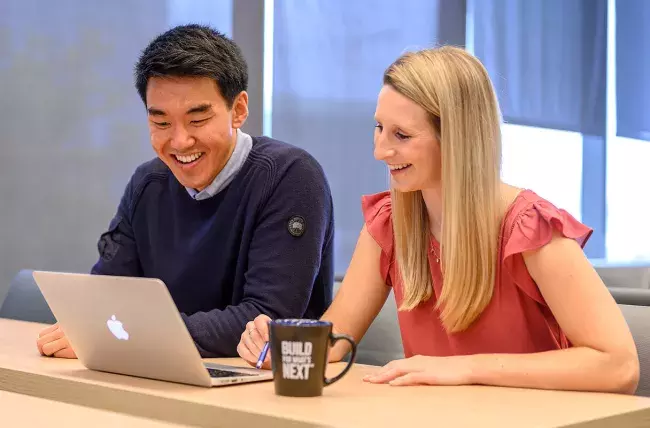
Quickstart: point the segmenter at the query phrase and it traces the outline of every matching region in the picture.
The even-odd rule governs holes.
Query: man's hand
[[[41,331],[37,340],[37,347],[41,355],[62,358],[77,358],[77,357],[62,329],[56,324],[55,324]]]
[[[265,315],[258,315],[254,321],[247,322],[246,330],[242,333],[239,345],[237,347],[238,355],[251,365],[255,366],[265,344],[269,339],[269,328],[268,324],[271,319]],[[262,368],[267,369],[271,369],[271,352],[268,352]]]

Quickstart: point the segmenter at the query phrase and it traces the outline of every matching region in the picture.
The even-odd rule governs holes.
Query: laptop
[[[273,376],[270,371],[208,363],[204,363],[164,283],[158,279],[37,271],[33,271],[33,277],[58,322],[66,334],[80,362],[88,369],[200,386],[209,387],[272,380]]]

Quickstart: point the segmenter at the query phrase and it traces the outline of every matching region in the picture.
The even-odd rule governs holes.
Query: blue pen
[[[265,344],[261,352],[257,362],[256,364],[256,368],[259,369],[261,368],[266,358],[269,348],[269,342],[265,342]]]

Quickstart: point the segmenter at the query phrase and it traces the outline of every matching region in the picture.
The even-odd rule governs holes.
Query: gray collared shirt
[[[213,197],[230,184],[241,168],[246,160],[252,148],[252,137],[238,129],[235,147],[231,156],[222,170],[206,188],[199,192],[192,188],[185,187],[187,191],[194,200],[203,200]]]

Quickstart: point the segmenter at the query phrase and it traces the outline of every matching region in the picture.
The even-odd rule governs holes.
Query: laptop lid
[[[211,386],[212,382],[193,341],[164,283],[157,279],[34,271],[34,278],[57,320],[66,334],[81,363],[90,369],[169,381],[205,386]]]

